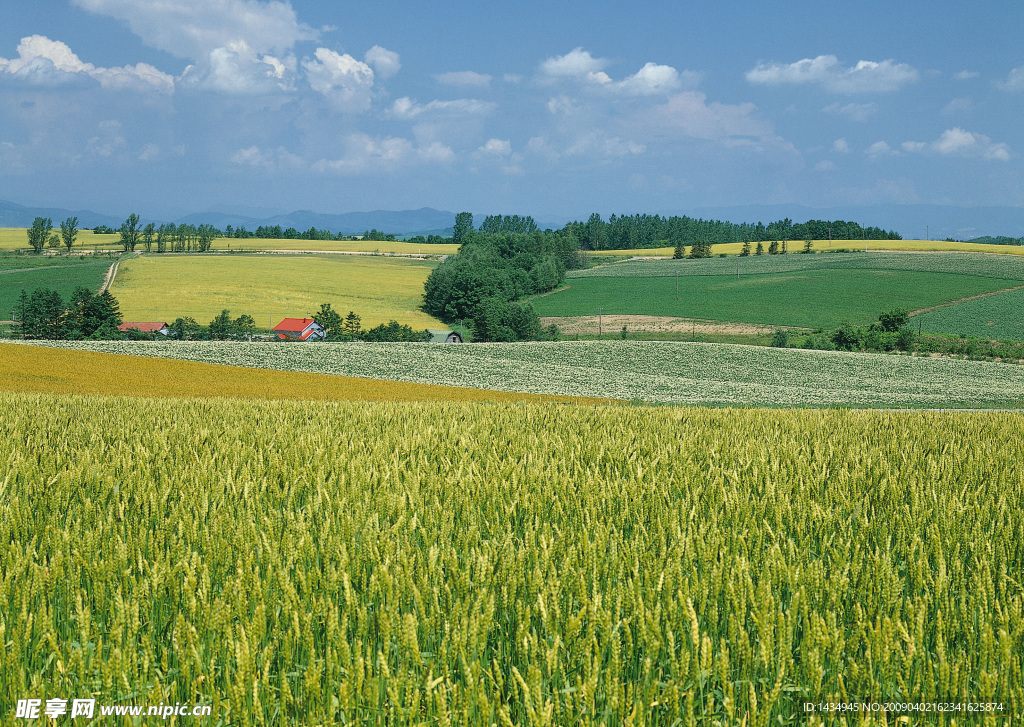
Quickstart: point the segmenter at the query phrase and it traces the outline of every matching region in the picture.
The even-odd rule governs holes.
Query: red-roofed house
[[[126,332],[130,330],[137,330],[142,333],[159,334],[166,336],[170,334],[169,325],[165,322],[124,322],[118,326],[118,330],[122,332]]]
[[[322,340],[327,336],[325,331],[313,318],[287,318],[273,328],[273,332],[281,340]]]

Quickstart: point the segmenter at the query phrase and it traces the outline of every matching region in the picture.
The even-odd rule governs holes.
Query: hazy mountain
[[[422,208],[417,210],[357,212],[338,214],[327,214],[303,210],[260,218],[234,214],[211,212],[197,213],[175,220],[176,223],[196,224],[209,223],[223,230],[229,224],[234,227],[245,226],[247,230],[253,231],[260,226],[280,226],[284,229],[291,227],[301,232],[313,227],[335,233],[355,235],[371,229],[398,235],[405,235],[423,232],[450,229],[454,223],[455,213],[428,208]]]
[[[85,210],[73,211],[60,208],[45,208],[27,207],[6,201],[0,200],[0,227],[31,227],[36,217],[46,217],[52,220],[54,227],[58,227],[65,219],[78,216],[78,227],[83,228],[90,228],[100,225],[118,227],[125,220]]]

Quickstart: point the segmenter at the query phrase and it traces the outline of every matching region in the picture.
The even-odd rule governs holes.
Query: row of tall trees
[[[761,223],[736,223],[679,216],[666,217],[644,214],[612,216],[606,221],[595,212],[584,222],[570,222],[564,229],[577,238],[581,249],[590,250],[638,249],[664,246],[693,245],[696,241],[707,245],[738,242],[765,242],[775,240],[837,239],[902,239],[898,233],[875,227],[863,227],[856,222],[811,220],[804,223],[794,223],[788,218],[765,225]]]
[[[117,327],[122,321],[118,301],[108,290],[96,295],[86,288],[79,286],[72,293],[68,301],[64,301],[58,291],[47,288],[37,288],[30,293],[22,289],[16,309],[13,332],[16,337],[31,339],[54,339],[59,340],[106,339],[123,337]]]

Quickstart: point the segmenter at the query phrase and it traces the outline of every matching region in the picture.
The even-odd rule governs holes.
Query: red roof
[[[132,329],[136,329],[144,333],[155,333],[169,326],[164,322],[124,322],[118,326],[118,330],[125,332]]]
[[[301,333],[315,321],[311,318],[305,318],[301,319],[295,318],[287,318],[272,329],[275,331],[284,332]]]

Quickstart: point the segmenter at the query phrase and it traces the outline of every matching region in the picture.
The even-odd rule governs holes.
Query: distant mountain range
[[[952,206],[888,204],[821,208],[784,204],[722,207],[697,207],[684,210],[661,211],[662,216],[681,215],[734,222],[770,222],[787,218],[799,223],[811,219],[847,220],[898,232],[906,239],[946,239],[969,239],[986,235],[1024,237],[1024,207],[956,207]],[[172,220],[143,217],[143,223],[212,224],[220,229],[243,226],[252,232],[260,226],[277,226],[304,231],[312,227],[337,233],[356,235],[370,229],[398,235],[429,234],[451,234],[455,213],[426,207],[417,210],[357,212],[338,214],[319,213],[306,210],[261,216],[259,208],[224,212],[213,210],[191,214]],[[101,214],[86,210],[73,211],[60,208],[34,208],[0,200],[0,227],[29,227],[37,216],[50,217],[55,226],[68,217],[77,216],[82,229],[103,225],[118,228],[125,218]],[[539,227],[557,229],[570,219],[559,221],[538,221]],[[484,214],[475,214],[475,223],[481,224]],[[588,214],[577,219],[585,220]]]

